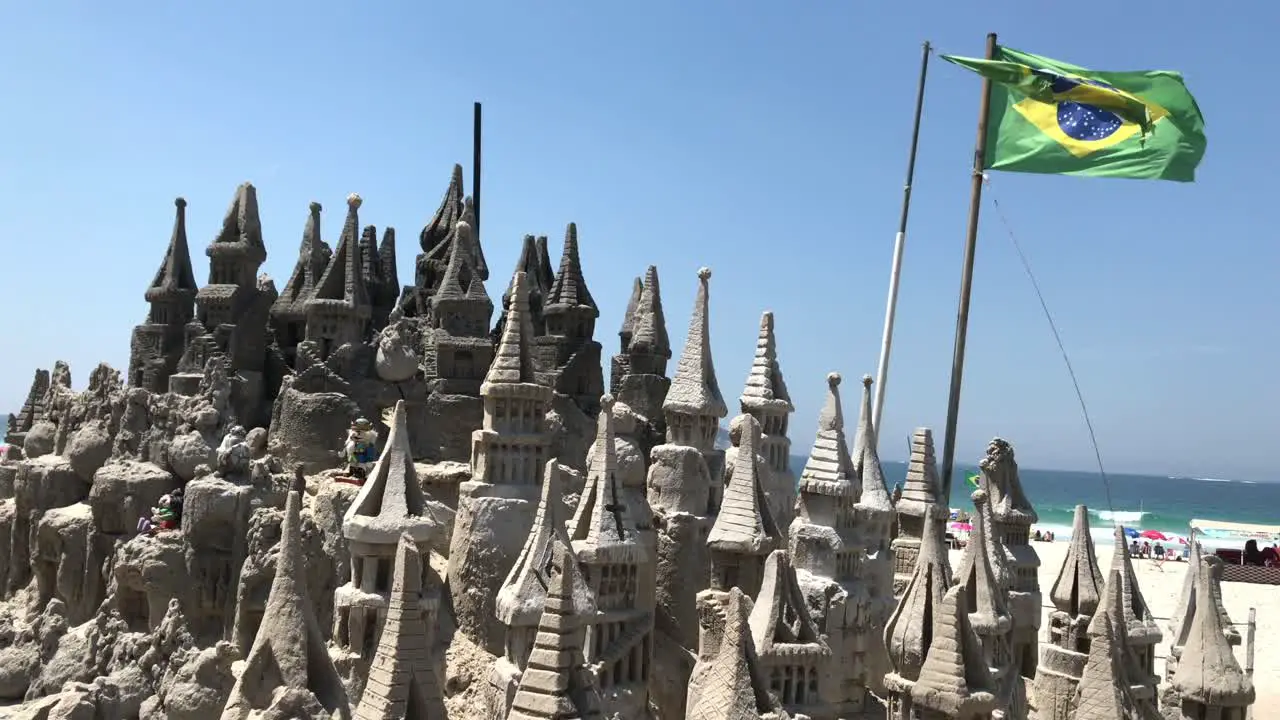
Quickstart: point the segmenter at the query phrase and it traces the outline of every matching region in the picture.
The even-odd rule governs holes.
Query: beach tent
[[[1234,540],[1238,539],[1242,541],[1250,539],[1254,539],[1265,544],[1275,544],[1280,543],[1280,526],[1231,522],[1200,519],[1192,519],[1190,524],[1194,533],[1209,538]]]

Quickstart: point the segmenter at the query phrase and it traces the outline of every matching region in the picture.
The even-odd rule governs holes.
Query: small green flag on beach
[[[943,55],[944,59],[978,73],[992,81],[984,168],[1031,173],[1169,180],[1191,183],[1206,146],[1203,116],[1179,73],[1168,71],[1105,72],[1091,70],[999,46],[992,60]]]
[[[972,473],[967,476],[967,480],[968,484],[972,486],[975,490],[980,488],[979,482],[980,476],[976,473]]]

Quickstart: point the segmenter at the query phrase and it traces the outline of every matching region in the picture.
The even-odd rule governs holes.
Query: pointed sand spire
[[[978,511],[973,514],[973,529],[970,534],[970,540],[962,553],[958,568],[953,579],[957,584],[967,587],[967,602],[970,622],[976,632],[984,636],[1000,635],[1008,632],[1013,622],[1006,601],[1005,591],[993,568],[992,555],[986,524],[985,514],[979,510],[988,500],[985,491],[978,490],[973,493],[973,501]]]
[[[418,543],[430,542],[441,529],[427,508],[426,500],[414,466],[409,439],[404,400],[399,400],[395,406],[385,447],[368,478],[345,514],[343,524],[343,533],[349,540],[381,544],[392,543],[402,532]]]
[[[531,347],[531,343],[534,335],[529,307],[529,288],[526,272],[517,272],[513,280],[514,296],[508,309],[501,338],[481,391],[486,392],[485,387],[495,384],[537,383]]]
[[[1222,610],[1222,624],[1229,643],[1234,646],[1240,644],[1242,639],[1221,601],[1221,562],[1213,557],[1204,558],[1200,544],[1192,538],[1189,559],[1184,575],[1183,587],[1178,597],[1178,604],[1170,619],[1168,627],[1173,647],[1177,653],[1185,643],[1197,608],[1198,588],[1201,563],[1212,562],[1215,566],[1210,576],[1213,580],[1213,591]]]
[[[917,706],[935,710],[954,718],[975,718],[984,716],[995,708],[996,687],[983,657],[979,641],[970,623],[965,586],[959,585],[946,592],[939,609],[933,636],[917,681],[911,690],[911,695]]]
[[[1134,701],[1128,684],[1124,682],[1125,672],[1121,644],[1116,632],[1123,632],[1115,628],[1108,613],[1103,613],[1099,617],[1091,642],[1088,655],[1077,691],[1075,717],[1093,720],[1128,720],[1134,716]]]
[[[309,691],[332,718],[350,718],[349,702],[342,682],[328,653],[327,645],[315,615],[313,605],[307,595],[307,574],[301,539],[301,493],[295,490],[288,494],[281,531],[276,571],[266,603],[263,620],[245,661],[244,669],[232,690],[222,716],[224,720],[241,720],[271,707],[275,693],[285,688]]]
[[[308,217],[299,249],[299,255],[293,271],[277,301],[281,305],[291,305],[304,302],[311,297],[332,255],[331,249],[321,240],[321,204],[317,202],[310,202]]]
[[[938,511],[949,510],[947,504],[940,499],[941,485],[937,469],[934,444],[931,428],[919,427],[914,430],[911,441],[911,452],[902,494],[895,504],[897,512],[919,517],[923,515],[925,506],[933,506]]]
[[[411,718],[446,718],[443,696],[432,662],[430,638],[420,605],[423,571],[422,559],[414,538],[405,533],[397,546],[391,595],[379,643],[368,672],[368,680],[355,713],[356,720],[407,720]]]
[[[1066,558],[1050,593],[1050,597],[1056,608],[1074,617],[1082,615],[1092,616],[1096,612],[1104,591],[1104,582],[1096,557],[1088,515],[1088,508],[1083,505],[1076,505],[1071,538]]]
[[[168,297],[193,299],[198,289],[194,276],[187,237],[185,218],[185,209],[187,204],[184,198],[178,197],[175,201],[175,219],[170,241],[162,262],[145,294],[146,300],[153,301]]]
[[[635,323],[635,317],[644,286],[643,282],[640,277],[636,277],[633,282],[632,292],[627,305],[622,325],[619,333],[621,340],[621,348],[625,352],[630,344],[633,335]]]
[[[506,578],[496,598],[496,613],[498,620],[508,627],[536,625],[547,600],[547,589],[551,583],[550,571],[556,546],[571,547],[571,541],[563,523],[557,518],[562,496],[558,459],[552,458],[546,465],[539,504],[527,539],[515,563]],[[581,615],[595,612],[591,594],[584,579],[574,563],[568,567],[576,612]]]
[[[661,297],[658,272],[656,266],[650,265],[646,271],[641,293],[633,317],[632,336],[628,350],[633,353],[643,353],[669,358],[672,354]]]
[[[617,459],[614,441],[614,416],[612,411],[615,401],[613,395],[604,395],[601,399],[601,411],[597,420],[597,436],[585,486],[576,510],[571,535],[575,552],[581,561],[594,563],[633,564],[645,552],[636,532],[637,520],[624,500],[617,474]]]
[[[358,209],[362,203],[360,196],[353,193],[347,197],[348,214],[337,246],[329,263],[317,284],[313,299],[324,301],[339,301],[356,308],[369,309],[369,296],[364,282],[359,256],[359,241],[357,235],[359,226]]]
[[[401,288],[398,276],[396,248],[395,241],[396,236],[394,227],[385,227],[378,255],[378,259],[381,274],[384,284],[398,296]]]
[[[236,193],[224,217],[221,230],[208,250],[212,253],[222,252],[221,246],[235,245],[250,257],[256,258],[260,262],[266,258],[266,249],[263,242],[256,190],[251,182],[243,182],[237,188]]]
[[[894,510],[878,455],[876,439],[876,429],[872,427],[871,390],[873,380],[870,375],[864,375],[862,383],[863,387],[862,409],[854,455],[854,464],[861,477],[861,494],[857,505],[877,513],[889,513]]]
[[[563,545],[557,545],[545,607],[542,613],[534,645],[511,706],[508,720],[558,720],[572,718],[583,720],[597,720],[600,716],[600,697],[586,671],[578,619],[575,615],[571,566],[575,563],[571,550]]]
[[[589,291],[582,271],[578,245],[577,228],[575,223],[569,223],[566,229],[560,267],[550,287],[546,303],[548,307],[554,306],[587,307],[598,312],[595,302]]]
[[[1209,707],[1224,708],[1244,708],[1254,704],[1256,693],[1253,683],[1244,673],[1234,655],[1223,628],[1220,600],[1214,592],[1213,566],[1208,563],[1200,563],[1196,589],[1196,611],[1182,649],[1178,667],[1172,680],[1173,689],[1181,696]]]
[[[535,241],[537,252],[538,278],[543,287],[550,288],[554,280],[554,274],[549,255],[547,236],[543,235],[537,237]]]
[[[819,416],[817,433],[808,459],[802,471],[799,488],[800,492],[812,492],[829,495],[853,494],[855,490],[854,482],[856,473],[847,446],[839,388],[841,377],[839,373],[832,372],[827,375],[828,390],[826,402]]]
[[[728,413],[727,408],[718,385],[712,356],[708,313],[710,269],[704,267],[698,270],[699,286],[684,348],[663,405],[663,410],[722,418]]]
[[[542,308],[543,299],[549,289],[549,285],[542,285],[539,275],[539,264],[534,235],[525,234],[522,241],[522,248],[515,272],[502,298],[503,308],[508,308],[515,294],[515,273],[524,273],[529,286],[529,302],[531,309]]]
[[[792,412],[794,408],[777,359],[776,340],[774,330],[774,317],[772,312],[766,310],[761,317],[756,352],[740,401],[743,412],[772,408]]]
[[[915,570],[885,628],[885,643],[896,673],[909,681],[918,678],[927,652],[933,640],[935,615],[941,610],[945,593],[951,584],[951,572],[946,554],[942,525],[934,520],[934,509],[926,509],[924,531]]]
[[[1120,608],[1121,616],[1113,619],[1119,629],[1123,630],[1129,640],[1145,644],[1154,644],[1160,641],[1161,635],[1153,616],[1143,596],[1132,561],[1126,546],[1123,528],[1117,525],[1114,529],[1114,537],[1112,575],[1113,581],[1118,576],[1118,586],[1116,590],[1120,597]],[[1089,631],[1093,633],[1093,627],[1091,623]],[[1117,558],[1120,564],[1115,565]],[[1105,592],[1111,592],[1108,587]]]
[[[422,251],[430,257],[444,257],[448,251],[445,241],[452,232],[455,225],[462,218],[464,190],[462,165],[455,164],[452,170],[451,178],[437,211],[421,232],[419,240]]]
[[[448,264],[438,292],[438,296],[453,299],[489,299],[484,286],[484,278],[477,268],[475,259],[478,253],[478,248],[470,225],[465,222],[458,222],[454,229]]]
[[[830,650],[822,640],[810,614],[787,551],[779,549],[771,552],[765,561],[762,584],[758,597],[750,616],[749,621],[756,651],[762,653],[773,651],[776,646],[810,645],[810,653],[830,654]],[[786,652],[795,652],[804,648],[788,647]]]
[[[760,555],[773,549],[779,536],[760,484],[757,456],[761,442],[761,430],[759,422],[751,415],[743,415],[738,418],[742,423],[741,442],[737,453],[732,482],[725,491],[720,510],[706,540],[709,546],[719,550]]]
[[[752,611],[752,601],[737,587],[732,587],[729,592],[724,608],[725,615],[723,635],[718,652],[704,672],[695,671],[695,676],[703,679],[699,686],[690,688],[687,716],[688,720],[745,720],[776,711],[758,667],[754,644],[750,636],[749,616]]]

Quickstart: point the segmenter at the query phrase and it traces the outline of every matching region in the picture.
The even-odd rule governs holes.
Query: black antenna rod
[[[473,119],[473,179],[472,196],[475,219],[474,235],[478,238],[480,234],[481,202],[481,167],[482,153],[481,149],[482,139],[482,111],[480,102],[474,102]]]

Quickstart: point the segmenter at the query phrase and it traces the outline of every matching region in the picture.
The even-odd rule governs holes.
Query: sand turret
[[[307,594],[307,579],[301,539],[301,494],[295,490],[288,494],[279,543],[280,547],[275,576],[266,603],[262,622],[246,659],[244,669],[232,690],[222,715],[222,720],[245,720],[259,713],[272,712],[280,703],[316,703],[333,718],[350,719],[349,701],[342,682],[328,653],[327,644],[314,612],[314,606]]]
[[[366,684],[355,712],[356,720],[407,720],[411,718],[445,718],[445,711],[442,694],[433,663],[430,632],[421,611],[423,564],[417,538],[405,533],[397,546],[394,575],[385,621],[377,651],[372,660]]]
[[[911,689],[911,697],[921,720],[989,720],[996,705],[997,687],[989,672],[978,637],[971,625],[968,601],[970,590],[962,584],[951,589],[946,593],[936,615],[931,641],[917,681]]]

